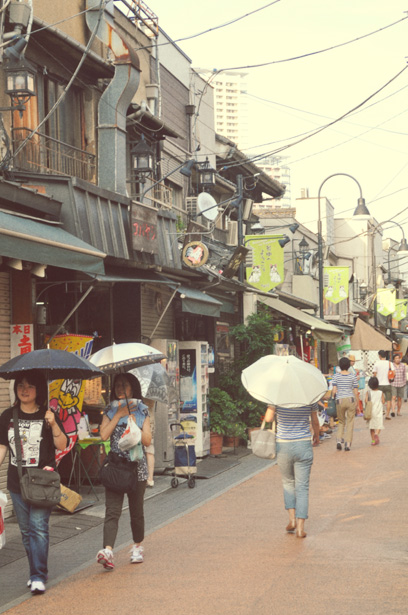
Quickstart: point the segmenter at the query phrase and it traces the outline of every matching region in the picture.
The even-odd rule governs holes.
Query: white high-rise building
[[[212,71],[199,68],[195,69],[204,79],[208,80],[214,90],[215,126],[215,132],[233,141],[241,151],[248,147],[248,107],[246,94],[247,88],[245,80],[247,73],[235,71],[227,71],[216,74]]]
[[[266,201],[256,206],[259,209],[287,209],[291,208],[291,187],[290,168],[284,164],[284,158],[277,156],[271,156],[256,162],[256,165],[272,178],[276,180],[280,183],[286,186],[285,194],[282,198],[276,201]]]

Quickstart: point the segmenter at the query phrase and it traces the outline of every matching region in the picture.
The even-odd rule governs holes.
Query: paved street
[[[117,570],[107,573],[93,561],[100,544],[102,528],[100,524],[51,548],[51,576],[45,596],[31,597],[26,591],[21,601],[27,574],[26,564],[23,558],[0,569],[2,587],[18,586],[18,595],[3,604],[2,611],[14,615],[37,615],[53,612],[63,615],[91,612],[96,615],[109,612],[174,615],[183,612],[201,615],[213,613],[317,615],[358,614],[406,615],[408,611],[408,525],[406,521],[408,498],[408,410],[404,403],[404,416],[386,422],[380,446],[372,447],[363,419],[357,417],[354,443],[350,453],[336,451],[334,438],[324,441],[316,451],[312,473],[310,517],[306,525],[307,539],[301,540],[284,532],[287,520],[283,505],[279,468],[249,455],[225,472],[207,480],[198,481],[195,491],[182,486],[175,490],[168,490],[148,500],[146,504],[148,535],[145,541],[146,557],[143,565],[129,565],[129,528],[124,519],[115,553]]]

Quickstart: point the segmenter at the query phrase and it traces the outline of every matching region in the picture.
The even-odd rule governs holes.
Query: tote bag
[[[274,459],[276,456],[276,439],[275,432],[271,430],[265,428],[265,421],[263,421],[260,429],[255,431],[251,431],[251,445],[252,453],[258,457],[266,459]]]

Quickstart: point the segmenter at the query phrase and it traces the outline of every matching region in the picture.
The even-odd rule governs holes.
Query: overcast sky
[[[250,149],[246,151],[247,155],[272,152],[343,115],[371,96],[407,66],[408,46],[408,19],[383,31],[353,43],[347,43],[407,17],[408,5],[401,0],[386,2],[375,0],[279,0],[272,4],[265,1],[223,0],[207,0],[203,2],[180,0],[149,0],[148,6],[159,17],[159,25],[173,40],[197,34],[260,9],[256,12],[234,23],[178,44],[192,60],[192,65],[211,69],[232,68],[293,58],[306,54],[314,55],[260,68],[247,68],[248,100],[250,115]],[[371,213],[381,222],[407,208],[407,212],[394,218],[408,231],[408,171],[407,122],[408,68],[383,90],[350,116],[319,134],[281,152],[291,169],[292,198],[299,197],[301,188],[308,188],[311,196],[317,196],[319,186],[332,173],[349,173],[359,182]],[[351,215],[359,197],[358,186],[350,178],[336,177],[327,181],[322,192],[334,204],[336,216]],[[392,224],[393,235],[400,240],[401,232]],[[339,48],[319,53],[315,52],[341,44]]]

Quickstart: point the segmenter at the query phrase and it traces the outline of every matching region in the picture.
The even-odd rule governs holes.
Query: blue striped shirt
[[[311,405],[294,408],[285,408],[278,406],[276,408],[277,429],[276,434],[277,439],[282,440],[296,440],[310,438],[311,436],[310,423],[310,416],[312,411],[317,411],[318,407],[317,403]]]
[[[336,399],[341,399],[345,398],[354,397],[353,389],[358,388],[358,381],[356,375],[350,373],[346,374],[336,373],[332,381],[332,387],[337,386],[336,395]]]

